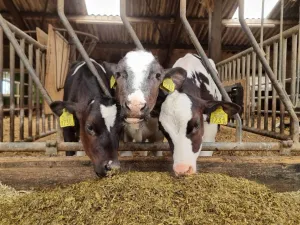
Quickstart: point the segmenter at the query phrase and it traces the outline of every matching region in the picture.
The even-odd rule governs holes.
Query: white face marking
[[[103,118],[104,118],[105,124],[109,132],[110,132],[110,128],[114,126],[115,120],[116,119],[117,109],[116,105],[108,106],[108,107],[101,104],[100,106],[100,110]]]
[[[137,90],[132,93],[128,95],[128,101],[133,104],[137,103],[138,104],[142,104],[146,103],[145,96],[144,98],[144,94],[141,90]]]
[[[130,69],[134,75],[134,79],[132,79],[133,84],[132,85],[135,90],[140,90],[142,82],[145,80],[148,75],[148,68],[151,63],[155,60],[154,56],[149,52],[141,51],[130,51],[132,52],[127,53],[125,57],[126,64]]]
[[[182,163],[191,165],[195,172],[196,170],[196,161],[200,151],[201,147],[197,153],[193,152],[191,140],[186,137],[186,133],[187,125],[188,121],[192,118],[192,103],[186,94],[175,91],[172,94],[168,95],[166,99],[162,105],[159,120],[164,128],[170,136],[174,145],[174,152],[173,156],[174,164]]]

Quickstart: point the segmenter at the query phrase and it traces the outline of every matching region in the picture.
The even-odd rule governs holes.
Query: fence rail
[[[243,129],[267,136],[288,139],[292,138],[293,126],[285,128],[283,123],[292,122],[291,118],[286,116],[287,112],[283,104],[272,83],[261,65],[253,48],[248,49],[229,58],[217,64],[217,68],[222,82],[239,82],[242,80],[246,82],[246,86],[243,92],[246,94],[245,103],[245,112],[242,116],[243,122]],[[263,48],[266,60],[272,69],[277,81],[281,83],[293,105],[295,110],[299,105],[299,68],[300,66],[299,25],[298,25],[287,30],[282,33],[283,40],[282,45],[282,64],[279,63],[280,43],[280,34],[272,37],[263,42]],[[280,122],[280,126],[276,127],[277,122]],[[280,112],[278,117],[278,112]]]

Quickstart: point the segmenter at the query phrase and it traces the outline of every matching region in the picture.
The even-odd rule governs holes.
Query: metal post
[[[97,71],[94,65],[91,61],[89,57],[86,52],[77,36],[69,22],[66,17],[64,13],[64,0],[58,0],[57,3],[57,11],[60,18],[63,24],[67,30],[69,34],[77,48],[80,53],[87,64],[88,67],[93,74],[96,78],[100,86],[100,87],[106,96],[111,97],[111,95],[108,89],[105,85],[103,81]]]
[[[276,98],[276,91],[274,87],[274,85],[272,82],[272,129],[271,129],[274,133],[276,129],[276,103],[277,105]],[[278,42],[277,42],[273,44],[273,66],[274,76],[277,81],[278,77]]]
[[[10,141],[13,142],[15,137],[14,136],[14,128],[15,120],[14,122],[15,106],[15,88],[14,90],[15,84],[15,51],[11,42],[9,46],[10,54],[9,58],[10,62],[10,77],[9,75],[10,81]]]
[[[213,79],[216,84],[222,95],[226,101],[231,102],[231,100],[224,88],[219,78],[217,73],[212,66],[207,57],[204,51],[188,21],[187,22],[186,13],[186,0],[180,0],[180,17],[183,24],[192,42],[198,53],[204,61]],[[242,140],[242,124],[240,116],[237,113],[234,117],[237,122],[236,137],[237,142],[241,142]]]
[[[140,41],[132,27],[127,18],[126,13],[126,0],[120,0],[120,15],[124,25],[129,33],[135,44],[138,49],[143,50],[145,50],[144,49]]]
[[[253,48],[257,54],[266,72],[269,77],[282,101],[293,120],[294,125],[293,136],[293,141],[297,143],[299,142],[299,121],[297,116],[294,110],[293,111],[293,106],[286,92],[283,88],[282,86],[276,79],[273,72],[264,56],[251,31],[245,21],[244,16],[244,0],[239,0],[239,20],[241,25],[243,29],[247,35]]]
[[[32,138],[33,133],[32,130],[32,120],[33,108],[32,104],[33,98],[32,91],[33,93],[33,85],[32,78],[33,77],[29,76],[28,81],[28,137]],[[29,63],[32,67],[33,63],[33,44],[30,44],[28,47],[28,55]]]
[[[3,31],[1,27],[0,28],[0,142],[3,142],[3,119],[4,115],[3,110],[4,105],[3,100],[3,92],[2,88],[3,76],[3,65],[4,57],[3,59],[4,53],[4,48],[3,35]]]
[[[35,72],[33,68],[28,61],[28,60],[24,52],[21,48],[17,41],[13,35],[11,31],[7,25],[5,20],[0,13],[0,25],[5,33],[10,42],[13,46],[15,50],[18,55],[22,60],[25,66],[32,78],[35,83],[40,90],[44,98],[47,102],[50,105],[52,101],[50,96],[48,94],[39,80],[36,76]]]
[[[20,117],[19,132],[20,140],[23,140],[24,138],[24,75],[25,77],[24,70],[24,65],[21,59],[20,60]],[[21,39],[21,47],[24,52],[25,49],[25,40],[23,39]]]

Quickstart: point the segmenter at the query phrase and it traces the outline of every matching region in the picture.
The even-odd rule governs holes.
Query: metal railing
[[[0,142],[28,141],[32,141],[56,132],[56,119],[53,114],[45,115],[43,106],[45,101],[50,102],[51,100],[45,89],[43,88],[45,79],[46,61],[46,46],[42,45],[19,29],[5,20],[0,14],[0,81],[1,85],[0,94]],[[8,74],[4,77],[9,88],[9,92],[4,95],[2,88],[4,65],[4,58],[9,64],[9,69]],[[4,56],[4,31],[9,41],[9,54]],[[16,69],[17,59],[19,62],[19,68]],[[4,107],[8,104],[8,108]]]
[[[217,64],[217,68],[222,82],[229,82],[227,81],[237,82],[242,80],[246,81],[246,90],[243,91],[246,93],[245,104],[245,112],[242,116],[244,129],[256,133],[276,138],[285,139],[293,138],[293,133],[298,134],[298,128],[293,132],[294,126],[285,129],[284,125],[284,121],[291,121],[293,125],[293,119],[287,118],[284,113],[292,114],[285,110],[284,101],[275,88],[274,82],[270,80],[266,71],[261,65],[261,63],[257,58],[257,54],[252,47]],[[287,95],[294,109],[298,107],[299,91],[299,71],[300,63],[299,26],[298,25],[287,30],[282,33],[283,40],[283,44],[282,48],[283,52],[282,63],[279,65],[279,56],[280,34],[272,37],[263,42],[263,48],[267,63],[271,66],[276,82],[282,85],[283,90],[287,91]],[[290,60],[287,60],[287,51],[291,56]],[[276,127],[278,120],[280,123],[280,128]],[[280,70],[282,70],[281,76],[278,75]],[[279,117],[276,116],[280,112]],[[295,140],[299,139],[296,136]]]
[[[41,45],[29,36],[24,36],[24,33],[5,21],[0,14],[0,24],[9,40],[11,44],[11,56],[14,57],[13,50],[14,48],[32,79],[45,100],[49,104],[51,100],[43,86],[42,68],[38,62],[45,59],[44,51],[46,50],[45,46]],[[237,123],[236,142],[203,143],[203,151],[226,151],[230,150],[249,151],[263,151],[294,150],[298,151],[300,148],[298,141],[285,140],[290,136],[284,137],[282,133],[275,133],[275,138],[284,139],[284,141],[276,142],[243,143],[241,139],[241,134],[242,123],[239,115],[235,115]],[[64,142],[60,139],[37,143],[20,143],[14,142],[14,132],[10,132],[10,142],[4,142],[0,143],[0,152],[7,151],[19,151],[23,152],[42,151],[49,155],[57,154],[58,151],[81,151],[82,147],[81,143],[76,143]],[[201,46],[189,24],[186,18],[186,0],[180,0],[180,14],[183,24],[195,47],[207,66],[214,80],[226,101],[231,101],[223,86],[218,75],[211,66]],[[241,54],[240,62],[237,61],[237,66],[240,70],[235,77],[243,76],[249,79],[253,71],[256,71],[256,54],[260,55],[260,60],[263,61],[262,54],[257,48],[255,39],[254,42],[255,53],[250,50],[246,53]],[[97,74],[85,51],[71,26],[64,15],[64,0],[58,0],[58,13],[69,34],[72,38],[78,50],[95,76],[101,78]],[[165,151],[169,150],[168,143],[162,143],[157,144],[149,143],[127,143],[120,145],[120,151],[124,151],[129,149],[133,151],[137,150],[142,151],[155,151],[160,150]],[[139,49],[144,49],[127,19],[125,11],[125,0],[121,0],[121,17],[125,25],[133,39]],[[274,81],[274,76],[267,67],[268,63],[263,63],[263,67],[267,70],[274,89],[279,93],[280,99],[288,97],[279,84]],[[222,80],[228,79],[228,66],[227,64],[230,60],[218,65]],[[1,93],[0,96],[0,118],[3,118],[3,100]],[[20,35],[23,40],[20,46],[11,31],[12,30],[17,36]],[[28,58],[25,54],[22,43],[28,42]],[[12,103],[10,114],[10,118],[13,118],[14,106]],[[3,57],[3,47],[0,43],[0,58]],[[0,29],[0,42],[3,43],[3,36],[2,29]],[[3,64],[0,60],[0,73],[2,77]],[[296,123],[292,108],[289,113]],[[35,55],[36,62],[35,69],[33,67],[33,59]],[[266,50],[267,55],[270,55],[271,48]],[[262,134],[268,131],[256,129]],[[103,87],[103,91],[107,94],[108,90]],[[31,99],[40,99],[35,96],[31,96]],[[0,126],[3,125],[3,120],[0,119]],[[250,101],[256,103],[253,97]],[[236,61],[240,56],[235,56]],[[292,137],[297,137],[294,132]],[[244,3],[240,0],[240,6]],[[251,61],[251,55],[255,60]],[[98,79],[100,86],[102,81]],[[284,107],[290,107],[289,103]],[[33,48],[36,50],[34,56]],[[39,111],[38,103],[37,105],[37,111]],[[250,68],[255,68],[252,72]],[[251,110],[254,105],[250,105]],[[56,123],[55,118],[52,123]],[[253,128],[249,126],[249,131]],[[248,31],[247,35],[251,38]],[[243,18],[240,19],[242,24]],[[266,85],[270,81],[267,80]],[[0,133],[3,137],[3,132]]]

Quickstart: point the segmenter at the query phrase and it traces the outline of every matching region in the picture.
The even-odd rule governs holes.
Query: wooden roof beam
[[[21,16],[17,8],[13,2],[12,0],[3,0],[5,6],[8,10],[9,11],[16,26],[22,30],[26,30],[27,29],[26,25]]]

